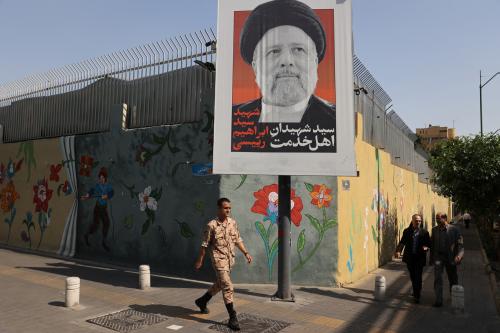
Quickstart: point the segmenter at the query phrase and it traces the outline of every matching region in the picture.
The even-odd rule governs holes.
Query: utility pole
[[[496,73],[483,84],[482,83],[482,79],[481,70],[480,72],[480,83],[479,87],[480,93],[480,132],[482,137],[483,135],[483,128],[482,109],[482,88],[488,84],[493,78],[500,74],[500,72],[498,72]]]

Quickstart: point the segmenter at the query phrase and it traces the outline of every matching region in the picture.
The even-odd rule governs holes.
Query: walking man
[[[403,231],[402,237],[397,247],[395,257],[399,258],[402,250],[404,249],[403,260],[407,265],[412,284],[414,301],[416,303],[420,303],[420,298],[422,286],[422,278],[423,268],[426,262],[426,253],[430,247],[431,241],[429,234],[426,230],[422,228],[422,224],[423,220],[421,214],[414,214],[412,217],[411,225]]]
[[[218,216],[207,224],[204,231],[203,238],[198,258],[195,263],[195,269],[199,270],[202,266],[205,255],[208,249],[211,259],[212,265],[216,273],[216,281],[203,296],[195,300],[196,305],[200,308],[200,313],[208,313],[207,304],[212,297],[222,290],[225,305],[229,315],[229,319],[228,326],[233,330],[240,330],[236,312],[234,309],[233,300],[234,289],[230,277],[230,273],[235,261],[235,253],[234,246],[236,245],[244,255],[250,265],[252,258],[246,249],[237,227],[236,221],[229,216],[231,211],[231,204],[229,199],[225,198],[221,198],[217,201],[218,211]]]
[[[434,264],[434,275],[435,307],[441,307],[443,303],[443,269],[445,269],[448,277],[450,292],[452,286],[458,283],[457,265],[461,263],[464,253],[463,238],[459,229],[455,226],[448,224],[446,213],[436,213],[436,220],[438,224],[432,229],[431,246],[431,265]]]

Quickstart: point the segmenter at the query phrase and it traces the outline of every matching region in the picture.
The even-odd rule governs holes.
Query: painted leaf
[[[241,180],[239,184],[234,190],[238,190],[245,182],[247,178],[247,175],[240,175]]]
[[[371,229],[372,231],[372,235],[373,241],[378,243],[378,239],[376,230],[375,229],[373,225]]]
[[[194,236],[194,234],[192,231],[190,227],[186,222],[181,222],[183,221],[176,220],[180,228],[181,236],[185,238],[190,238]]]
[[[306,189],[310,192],[314,191],[313,190],[313,185],[309,183],[304,183],[306,187]]]
[[[275,257],[278,252],[278,248],[279,242],[277,237],[272,244],[270,250],[270,260],[271,264],[273,262]]]
[[[337,225],[337,221],[336,220],[332,218],[332,219],[327,220],[324,226],[324,230],[326,230],[332,228],[332,227]]]
[[[160,144],[160,145],[165,143],[165,139],[160,137],[155,134],[153,134],[153,139],[154,143],[159,144]]]
[[[141,235],[145,235],[148,230],[151,223],[149,219],[143,224],[142,228]]]
[[[156,197],[155,197],[157,201],[159,201],[162,195],[162,187],[159,188],[161,189],[159,189]]]
[[[131,229],[133,226],[133,215],[128,215],[128,216],[124,218],[122,222],[125,228],[127,229]]]
[[[313,227],[321,234],[322,232],[322,227],[318,219],[308,214],[305,214],[305,215],[309,220]]]
[[[266,244],[267,244],[268,240],[268,237],[267,232],[262,222],[260,221],[256,221],[255,224],[257,230],[260,235]]]
[[[200,130],[203,132],[207,132],[212,128],[213,120],[214,116],[209,112],[208,111],[204,111],[204,113],[207,117],[207,122],[204,128]]]
[[[297,251],[299,254],[304,250],[306,242],[305,231],[305,229],[303,229],[300,233],[297,240]]]
[[[64,185],[65,184],[59,184],[59,186],[57,188],[57,195],[59,198],[61,190]]]

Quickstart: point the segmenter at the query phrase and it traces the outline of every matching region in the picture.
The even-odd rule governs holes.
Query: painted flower
[[[5,213],[10,211],[14,205],[15,201],[20,198],[19,194],[16,190],[13,182],[11,180],[2,190],[0,193],[0,204],[1,210]]]
[[[147,209],[154,211],[158,210],[157,209],[157,200],[152,196],[151,195],[152,190],[151,186],[149,186],[144,189],[144,192],[140,193],[139,193],[138,197],[140,202],[140,209],[141,211],[145,211]]]
[[[50,200],[52,197],[53,190],[48,188],[48,184],[46,179],[41,180],[37,183],[33,188],[34,194],[33,202],[35,205],[35,211],[37,212],[44,211],[42,212],[47,212],[48,208],[48,204]]]
[[[329,207],[330,203],[332,199],[331,193],[331,189],[326,187],[326,185],[322,184],[321,185],[317,184],[316,183],[313,187],[312,191],[309,193],[311,197],[312,198],[311,203],[319,208],[325,207]]]
[[[91,174],[92,169],[94,160],[93,157],[85,155],[80,157],[80,166],[79,175],[89,177]]]
[[[64,184],[63,185],[62,190],[65,195],[68,195],[72,193],[72,189],[71,186],[67,180],[66,180]]]
[[[278,215],[278,184],[273,184],[265,186],[253,194],[256,199],[251,209],[251,211],[255,213],[264,215],[269,220],[273,223],[277,223]],[[302,219],[301,213],[303,206],[301,198],[295,196],[295,191],[291,189],[291,217],[292,223],[298,227]]]
[[[60,178],[59,175],[59,173],[62,167],[62,164],[58,164],[54,165],[51,165],[50,168],[50,181],[58,182]]]

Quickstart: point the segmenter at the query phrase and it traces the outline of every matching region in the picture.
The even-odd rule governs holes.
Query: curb
[[[497,311],[497,313],[500,317],[500,292],[498,289],[497,285],[496,276],[492,269],[491,270],[491,265],[485,251],[477,228],[475,228],[475,231],[479,240],[481,251],[485,265],[486,273],[489,274],[490,285],[492,292],[492,296],[493,296]]]

